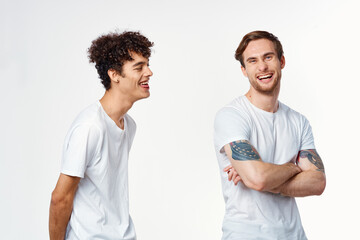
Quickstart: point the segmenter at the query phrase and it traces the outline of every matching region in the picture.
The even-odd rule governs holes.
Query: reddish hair
[[[244,63],[243,54],[249,43],[254,40],[265,39],[267,39],[273,42],[277,55],[279,59],[280,60],[283,54],[283,49],[281,43],[276,36],[268,32],[264,31],[254,31],[245,35],[241,41],[235,53],[235,59],[239,61],[243,67],[245,67]]]

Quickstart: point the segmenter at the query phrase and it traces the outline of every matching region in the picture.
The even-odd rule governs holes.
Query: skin
[[[136,101],[150,96],[149,85],[142,85],[142,83],[148,82],[150,78],[153,74],[149,67],[149,61],[141,55],[132,52],[133,61],[124,62],[121,74],[112,69],[108,69],[108,74],[111,80],[111,85],[110,89],[106,91],[100,102],[104,110],[120,129],[124,129],[124,116]],[[64,239],[66,232],[66,228],[72,212],[73,202],[80,179],[80,178],[61,174],[52,195],[50,207],[49,226],[50,239],[53,240]]]
[[[80,181],[80,177],[73,177],[62,174],[60,174],[58,181],[54,190],[52,193],[50,208],[49,221],[49,231],[51,240],[62,240],[65,238],[66,228],[72,212],[73,201],[77,188],[78,184]]]
[[[321,195],[325,188],[326,182],[323,163],[315,149],[305,150],[300,151],[298,157],[296,165],[290,162],[280,165],[267,163],[262,161],[261,157],[251,143],[244,140],[229,143],[223,147],[232,165],[226,167],[224,171],[228,173],[228,177],[229,181],[233,181],[236,185],[240,182],[244,184],[248,187],[258,191],[265,191],[294,197],[316,195]],[[250,42],[244,52],[243,55],[245,67],[241,67],[244,76],[249,78],[250,85],[250,89],[245,95],[253,105],[268,112],[276,112],[278,108],[278,98],[280,90],[281,71],[285,66],[285,60],[284,55],[279,59],[276,53],[274,45],[272,42],[266,39],[258,39]],[[269,79],[260,80],[262,76],[271,76]]]
[[[322,160],[314,148],[307,150],[303,150],[299,152],[297,160],[297,164],[302,170],[301,174],[297,174],[291,179],[278,187],[271,190],[271,192],[275,193],[279,193],[286,196],[303,197],[313,195],[321,195],[326,187],[326,179],[324,167]]]
[[[281,165],[277,165],[263,162],[256,150],[249,142],[245,140],[236,141],[226,145],[224,148],[227,155],[231,162],[233,169],[240,178],[241,181],[248,187],[255,190],[260,191],[271,191],[281,185],[292,177],[301,172],[301,169],[293,163],[288,163]]]
[[[259,108],[269,112],[276,112],[278,107],[278,97],[280,90],[281,71],[285,66],[285,58],[283,55],[280,60],[277,56],[276,51],[272,42],[266,39],[258,39],[250,42],[245,50],[243,54],[245,67],[241,67],[244,76],[248,78],[250,83],[250,88],[246,95],[246,96],[252,104]],[[262,81],[257,78],[260,76],[268,75],[268,74],[272,75],[271,81]]]
[[[149,88],[143,88],[140,83],[148,81],[153,74],[149,67],[149,60],[138,54],[134,53],[132,55],[133,61],[128,61],[123,65],[121,75],[116,71],[112,69],[108,70],[108,74],[111,80],[111,88],[106,91],[104,95],[100,101],[105,111],[116,124],[122,129],[124,128],[123,117],[136,101],[150,96]]]

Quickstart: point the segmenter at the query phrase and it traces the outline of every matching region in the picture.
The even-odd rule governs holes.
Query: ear
[[[241,66],[241,68],[242,72],[245,77],[248,77],[245,67]]]
[[[281,65],[281,69],[283,69],[285,66],[285,58],[283,55],[280,60]]]
[[[109,69],[108,72],[107,71],[109,77],[112,82],[119,83],[119,75],[116,70],[112,69]]]

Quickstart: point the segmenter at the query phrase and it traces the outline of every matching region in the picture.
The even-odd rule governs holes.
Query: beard
[[[280,87],[280,80],[281,76],[278,76],[272,80],[271,85],[268,84],[264,86],[265,85],[260,84],[257,79],[253,80],[251,80],[249,79],[250,84],[256,91],[265,95],[273,95],[278,92],[278,90]]]

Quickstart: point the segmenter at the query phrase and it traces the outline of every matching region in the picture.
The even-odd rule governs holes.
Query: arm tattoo
[[[261,160],[259,155],[255,148],[246,140],[241,140],[239,141],[235,141],[230,143],[230,145],[232,152],[232,158],[235,160],[243,161],[250,160]]]
[[[302,158],[306,158],[313,164],[318,168],[317,171],[325,172],[324,170],[324,166],[322,161],[319,155],[315,149],[311,149],[309,150],[304,150],[300,152],[300,157]]]

